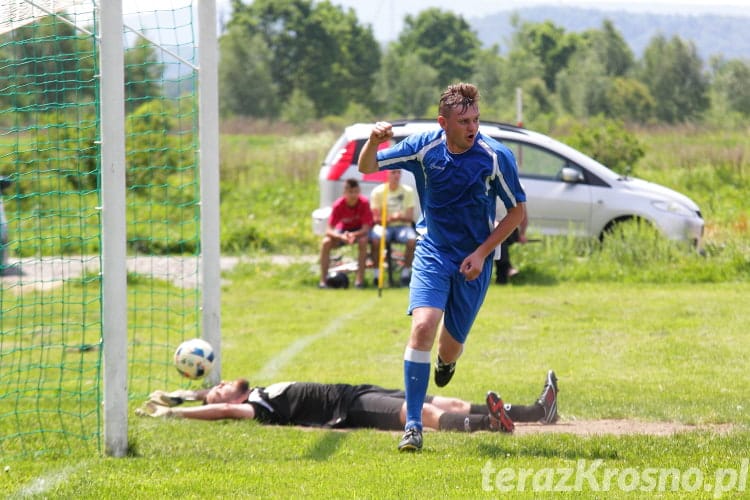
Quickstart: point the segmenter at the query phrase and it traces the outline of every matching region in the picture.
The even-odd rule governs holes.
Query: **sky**
[[[571,7],[594,8],[601,10],[621,10],[665,14],[701,14],[710,13],[734,16],[750,16],[750,0],[571,0],[329,0],[334,4],[354,9],[360,21],[372,25],[375,37],[381,41],[394,40],[401,31],[404,17],[408,14],[414,14],[431,7],[449,10],[461,15],[468,20],[501,11],[511,10],[522,7],[548,5],[558,7]]]

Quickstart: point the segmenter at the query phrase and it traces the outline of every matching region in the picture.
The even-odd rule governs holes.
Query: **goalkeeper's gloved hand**
[[[144,405],[136,409],[134,413],[140,417],[172,417],[172,409],[165,406],[155,404],[150,401],[142,404]]]
[[[163,417],[167,418],[174,417],[179,417],[180,415],[170,408],[166,406],[160,405],[150,401],[146,403],[141,407],[135,410],[136,415],[140,416]]]
[[[181,390],[173,391],[168,393],[164,391],[158,390],[153,392],[149,396],[148,403],[151,403],[162,406],[172,407],[180,405],[186,401],[193,401],[197,400],[197,396],[196,391],[190,390]]]

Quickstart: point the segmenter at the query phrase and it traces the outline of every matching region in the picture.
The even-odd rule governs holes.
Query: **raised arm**
[[[376,156],[379,145],[390,140],[393,136],[392,125],[387,122],[377,122],[372,129],[370,136],[361,150],[358,161],[358,168],[361,173],[366,174],[376,172],[378,169]]]

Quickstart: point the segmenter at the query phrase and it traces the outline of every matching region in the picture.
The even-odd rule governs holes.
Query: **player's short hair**
[[[464,113],[467,108],[478,103],[480,96],[478,88],[472,84],[462,82],[450,85],[443,91],[440,98],[438,111],[440,116],[448,117],[454,109],[460,109],[460,113]]]
[[[250,386],[248,379],[240,378],[235,382],[241,392],[245,392],[245,391],[249,390]]]
[[[351,189],[360,188],[359,184],[357,180],[353,178],[349,178],[345,180],[345,189]]]

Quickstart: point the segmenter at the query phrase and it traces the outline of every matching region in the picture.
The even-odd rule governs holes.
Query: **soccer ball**
[[[197,338],[185,341],[180,344],[174,354],[174,363],[177,370],[182,376],[192,379],[198,379],[207,375],[212,369],[214,358],[214,352],[212,346],[204,340]]]

